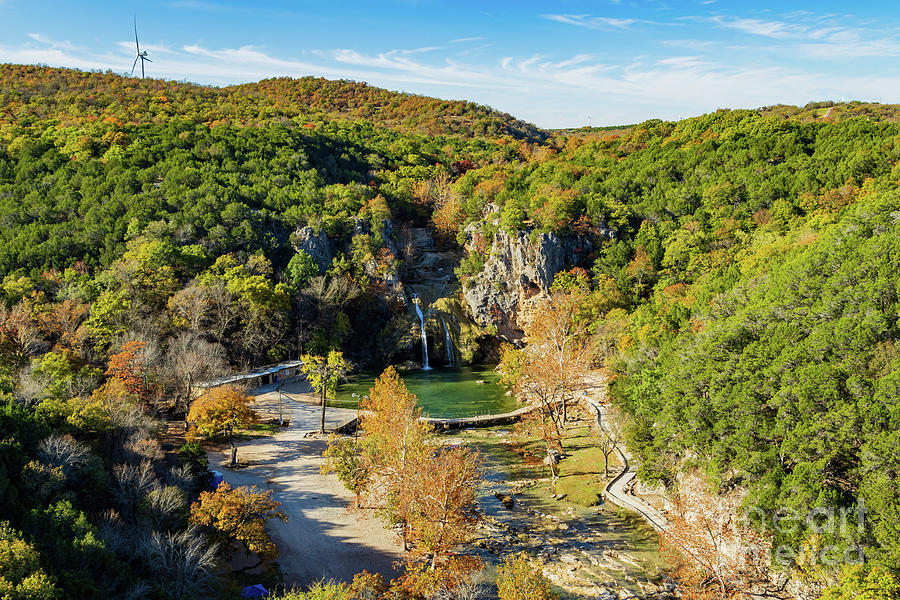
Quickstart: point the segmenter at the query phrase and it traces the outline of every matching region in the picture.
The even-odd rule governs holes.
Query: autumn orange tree
[[[511,388],[521,400],[537,407],[523,421],[519,429],[523,434],[539,437],[544,443],[553,481],[556,477],[554,453],[563,451],[568,406],[581,382],[589,362],[588,321],[585,315],[586,282],[582,279],[563,276],[558,276],[544,307],[526,327],[527,346],[520,349],[505,347],[501,356],[501,382]]]
[[[220,434],[228,436],[231,447],[231,467],[237,464],[237,450],[234,440],[234,432],[236,428],[246,427],[255,421],[258,416],[249,406],[252,400],[245,392],[231,385],[226,385],[213,388],[208,390],[192,403],[186,420],[196,429],[189,432],[189,437],[193,437],[198,432],[208,437]]]
[[[528,343],[521,384],[525,392],[547,406],[557,405],[561,410],[561,420],[565,422],[568,404],[577,388],[581,385],[584,372],[589,363],[588,327],[589,323],[586,312],[588,282],[584,277],[561,274],[555,278],[548,302],[525,329]]]
[[[287,523],[287,517],[279,508],[281,503],[273,499],[271,490],[261,491],[254,486],[232,488],[226,483],[221,483],[216,490],[201,492],[198,502],[192,503],[190,511],[190,522],[207,528],[211,533],[213,538],[232,552],[242,545],[248,554],[255,553],[261,562],[268,559],[276,558],[279,552],[265,529],[266,521],[275,518]]]
[[[373,505],[378,506],[390,522],[403,524],[402,533],[405,547],[407,544],[407,510],[409,506],[400,499],[411,499],[417,469],[426,462],[427,455],[433,450],[436,438],[433,428],[421,419],[421,410],[416,396],[409,391],[393,367],[388,367],[375,382],[368,399],[363,405],[364,412],[360,419],[360,450],[366,469],[370,476],[365,486],[361,487],[361,496]]]
[[[399,585],[406,594],[428,596],[441,586],[462,580],[466,574],[481,568],[481,561],[476,557],[457,554],[456,549],[471,538],[480,515],[477,510],[476,493],[482,474],[482,460],[472,449],[443,447],[432,427],[422,419],[416,396],[409,391],[395,369],[389,367],[375,382],[361,416],[359,442],[332,438],[326,456],[330,466],[357,495],[357,503],[377,507],[390,523],[399,525],[404,548],[411,551],[406,559],[406,571]]]
[[[437,449],[413,475],[408,498],[400,498],[401,502],[409,502],[409,508],[406,512],[409,537],[416,542],[411,556],[426,559],[432,572],[445,563],[454,555],[453,549],[469,540],[478,518],[476,492],[482,477],[482,459],[478,453],[468,448],[460,447],[446,447]]]
[[[108,377],[119,379],[128,391],[142,401],[146,401],[149,395],[149,388],[147,382],[147,374],[144,354],[146,343],[137,341],[124,344],[119,352],[110,356],[106,373]]]

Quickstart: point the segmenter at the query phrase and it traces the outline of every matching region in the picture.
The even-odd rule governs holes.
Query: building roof
[[[204,382],[197,383],[195,387],[202,388],[211,388],[268,375],[274,374],[286,369],[298,367],[303,364],[303,361],[295,360],[261,367],[245,372],[233,374],[212,380]]]

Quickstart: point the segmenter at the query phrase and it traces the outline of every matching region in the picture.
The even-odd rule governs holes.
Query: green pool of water
[[[498,376],[491,366],[467,366],[451,368],[438,368],[428,371],[413,371],[400,374],[408,389],[416,395],[425,415],[444,418],[502,413],[517,409],[517,403],[513,398],[505,395],[505,390],[497,384]],[[348,380],[340,385],[333,405],[355,409],[357,403],[351,394],[366,395],[381,371],[364,371],[350,376]]]

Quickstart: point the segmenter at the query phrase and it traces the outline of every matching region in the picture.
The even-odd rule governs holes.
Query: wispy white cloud
[[[814,14],[807,11],[795,11],[779,19],[737,18],[718,15],[711,17],[690,17],[694,20],[710,22],[720,27],[740,31],[752,36],[758,36],[778,41],[783,45],[767,48],[762,46],[761,50],[775,50],[789,56],[824,59],[849,59],[865,57],[883,57],[900,56],[900,39],[895,30],[882,30],[876,26],[864,27],[849,18]]]
[[[818,59],[843,60],[878,57],[900,57],[900,40],[894,39],[885,39],[865,40],[861,39],[857,41],[802,44],[798,48],[799,52],[808,57]]]
[[[546,19],[571,25],[593,29],[609,30],[614,29],[625,29],[638,22],[638,19],[632,18],[615,18],[598,16],[594,16],[583,14],[578,15],[568,14],[546,14],[541,16]]]
[[[675,68],[698,68],[711,65],[708,61],[704,61],[700,57],[694,56],[677,56],[658,60],[656,64],[662,66],[669,66]]]
[[[715,47],[720,46],[722,43],[712,40],[690,39],[672,39],[670,40],[660,40],[660,45],[667,47],[673,47],[684,48],[695,51],[708,51]]]
[[[805,33],[809,27],[782,21],[768,21],[752,18],[733,18],[718,16],[710,17],[710,21],[726,28],[738,30],[750,34],[775,38],[782,38],[798,36]]]
[[[486,39],[485,37],[477,36],[472,36],[470,37],[463,37],[450,40],[449,44],[450,43],[455,44],[472,42],[481,41]]]
[[[396,50],[372,55],[363,53],[350,49],[338,49],[331,52],[331,58],[340,63],[353,66],[379,70],[381,76],[394,77],[402,73],[404,81],[417,81],[422,83],[464,87],[492,87],[503,84],[491,80],[490,75],[476,67],[463,66],[448,58],[441,64],[432,64],[414,60],[402,51]]]
[[[866,72],[845,67],[853,57],[900,56],[900,44],[887,32],[864,28],[860,22],[806,14],[793,14],[783,18],[751,19],[696,17],[689,23],[693,29],[723,28],[747,32],[748,36],[712,36],[661,41],[624,61],[601,51],[560,53],[545,46],[535,53],[487,51],[491,44],[478,44],[483,38],[458,38],[443,45],[365,51],[350,46],[327,49],[305,49],[290,56],[256,45],[218,47],[197,43],[176,46],[149,39],[143,44],[157,60],[148,67],[148,75],[163,73],[170,78],[224,84],[258,80],[265,77],[310,75],[361,80],[384,87],[445,97],[464,98],[486,103],[544,126],[564,126],[582,123],[586,113],[594,116],[595,123],[636,122],[652,116],[674,118],[724,107],[753,107],[781,102],[794,103],[845,96],[863,99],[900,98],[900,81],[896,71]],[[0,44],[0,61],[72,66],[77,68],[128,71],[135,56],[131,40],[115,43],[109,51],[97,52],[35,32],[19,46]],[[597,17],[569,15],[579,27],[629,29],[635,22],[589,26],[582,23]],[[812,59],[804,66],[781,58],[787,55]],[[737,48],[731,38],[738,38],[742,48]]]
[[[77,50],[77,47],[67,40],[53,40],[42,34],[38,33],[28,33],[27,37],[35,41],[55,49],[66,50],[68,51]]]
[[[445,49],[445,46],[429,46],[425,47],[403,50],[399,51],[403,54],[417,54],[436,51]]]

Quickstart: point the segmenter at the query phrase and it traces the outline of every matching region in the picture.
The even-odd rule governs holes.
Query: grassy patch
[[[601,503],[600,495],[606,482],[603,476],[603,453],[597,448],[584,448],[573,452],[559,463],[559,478],[556,488],[558,494],[566,494],[566,500],[575,504],[588,507],[597,505]]]
[[[281,429],[276,419],[274,422],[262,422],[253,424],[249,427],[238,432],[235,435],[236,440],[243,440],[276,435]]]
[[[548,481],[527,489],[524,494],[533,506],[545,512],[553,513],[563,510],[567,502],[584,508],[601,504],[601,492],[609,480],[604,476],[604,459],[588,424],[582,424],[568,429],[565,444],[566,457],[557,465],[559,479],[555,488],[551,489]],[[523,439],[512,434],[496,437],[491,429],[457,432],[454,437],[474,444],[505,472],[510,482],[522,478],[549,477],[549,471],[543,463],[545,452],[543,441],[533,439]],[[621,466],[618,455],[614,453],[610,458],[610,476],[617,474]],[[562,504],[552,499],[554,494],[567,494]]]
[[[605,477],[603,453],[597,446],[588,426],[572,430],[566,442],[567,455],[559,464],[559,480],[556,487],[557,494],[566,494],[566,500],[577,505],[588,507],[601,504],[601,492],[609,480]],[[621,464],[618,455],[614,453],[610,457],[610,475],[614,476]]]

